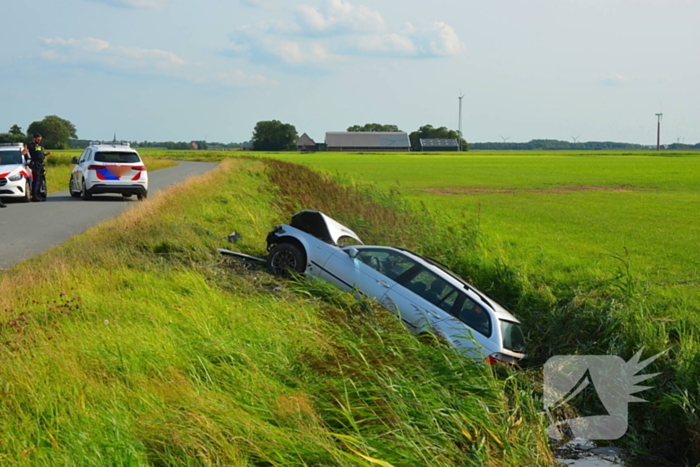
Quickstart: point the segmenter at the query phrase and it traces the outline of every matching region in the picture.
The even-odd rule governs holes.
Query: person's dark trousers
[[[43,162],[39,163],[35,162],[32,165],[33,182],[32,185],[32,201],[44,201],[43,197],[39,193],[39,189],[41,182],[41,177],[43,177],[44,167]]]

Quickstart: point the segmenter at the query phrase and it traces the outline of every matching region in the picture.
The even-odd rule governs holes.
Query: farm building
[[[299,150],[303,151],[314,152],[319,150],[318,146],[305,132],[296,143]]]
[[[459,147],[457,139],[442,139],[430,138],[426,139],[420,138],[421,151],[459,151]]]
[[[407,133],[403,132],[327,132],[325,139],[328,151],[410,151],[410,141]]]

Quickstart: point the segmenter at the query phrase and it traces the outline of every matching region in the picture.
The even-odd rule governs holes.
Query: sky
[[[249,140],[258,120],[281,120],[322,143],[326,131],[344,131],[351,125],[370,123],[394,124],[409,133],[424,125],[457,129],[462,95],[462,131],[467,142],[522,142],[537,138],[576,141],[614,141],[656,145],[657,113],[663,113],[661,143],[700,143],[700,3],[696,0],[402,0],[65,0],[9,0],[0,6],[3,25],[0,29],[0,133],[17,124],[26,130],[30,123],[54,114],[73,123],[82,139],[119,140],[241,142]]]

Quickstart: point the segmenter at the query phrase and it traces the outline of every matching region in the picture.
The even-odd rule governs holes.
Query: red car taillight
[[[501,364],[508,363],[504,361],[497,358],[492,355],[490,355],[485,359],[485,363],[486,363],[489,365],[493,365],[501,363]]]
[[[105,166],[99,165],[89,165],[87,168],[87,170],[100,170],[104,168],[105,168]]]
[[[148,170],[147,169],[145,166],[141,165],[139,166],[131,166],[132,171],[133,170],[142,171]]]

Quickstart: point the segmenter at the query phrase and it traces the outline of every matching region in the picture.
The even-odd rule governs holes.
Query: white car
[[[431,332],[443,338],[467,357],[485,360],[489,363],[501,362],[514,363],[526,357],[524,340],[519,321],[499,303],[441,264],[405,249],[382,246],[365,246],[354,232],[320,212],[305,210],[293,215],[291,225],[281,224],[267,234],[268,251],[267,264],[272,273],[284,276],[293,271],[319,277],[348,292],[356,292],[373,299],[400,316],[409,329],[418,334]],[[353,241],[361,244],[340,246],[343,241]]]
[[[30,201],[31,197],[31,182],[32,174],[31,170],[28,166],[28,160],[21,153],[24,147],[24,143],[0,143],[0,198],[18,198],[25,202]]]
[[[69,190],[72,197],[80,197],[88,201],[93,195],[108,193],[120,194],[127,199],[135,194],[140,201],[148,196],[148,175],[147,170],[138,153],[126,143],[92,143],[85,150],[79,158],[73,158],[72,162],[75,166],[72,171],[69,183]]]

